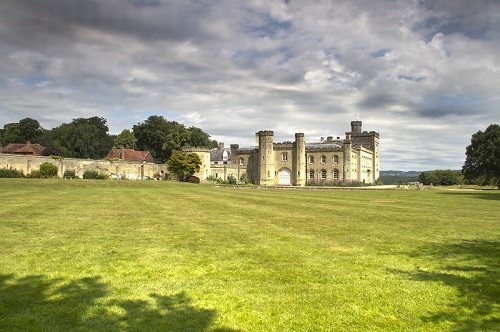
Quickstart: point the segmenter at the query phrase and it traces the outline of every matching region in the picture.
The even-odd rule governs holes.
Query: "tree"
[[[106,119],[99,117],[92,117],[90,118],[80,118],[74,119],[71,123],[62,125],[52,130],[52,145],[62,150],[64,156],[69,157],[98,159],[103,158],[112,147],[113,140],[108,133],[108,128],[106,123]]]
[[[137,145],[138,149],[143,150],[150,151],[154,159],[163,162],[169,159],[173,152],[181,149],[186,146],[207,147],[216,147],[218,142],[209,140],[210,136],[198,127],[191,127],[187,129],[184,125],[174,121],[167,121],[163,116],[151,116],[144,122],[133,126],[133,132],[137,140]]]
[[[168,122],[163,116],[150,116],[146,121],[133,126],[133,132],[137,140],[137,148],[140,150],[149,151],[154,159],[160,162],[164,162],[169,158],[166,152],[163,148],[166,141],[167,141],[166,136],[167,136],[169,127]]]
[[[180,151],[174,151],[167,162],[169,172],[176,174],[180,177],[182,181],[187,181],[187,179],[200,169],[201,161],[199,157],[196,153],[189,153],[187,154]]]
[[[500,126],[497,124],[490,124],[484,132],[480,131],[472,135],[471,144],[466,147],[466,159],[462,169],[463,174],[465,179],[469,181],[473,181],[478,179],[482,179],[495,185],[500,189]]]
[[[12,123],[4,125],[4,129],[1,132],[1,146],[6,145],[10,143],[26,143],[28,140],[32,143],[39,143],[39,140],[44,130],[38,121],[34,119],[30,118],[25,118],[16,123]]]
[[[459,171],[447,170],[435,170],[433,171],[429,171],[421,172],[418,178],[418,181],[426,185],[431,185],[429,184],[446,186],[457,185],[463,183],[463,180]]]
[[[119,135],[118,134],[114,140],[114,148],[125,149],[134,149],[136,145],[137,141],[137,139],[131,131],[127,129],[125,129]]]

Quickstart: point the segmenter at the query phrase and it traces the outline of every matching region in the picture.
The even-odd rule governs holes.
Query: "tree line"
[[[56,155],[64,157],[91,159],[103,159],[112,148],[131,148],[150,152],[156,162],[163,163],[169,159],[173,152],[191,146],[213,148],[218,146],[217,141],[211,140],[210,135],[197,127],[187,127],[175,121],[169,121],[161,116],[153,115],[144,121],[133,126],[132,130],[126,129],[117,135],[110,135],[106,119],[101,117],[79,118],[74,119],[69,123],[64,123],[52,129],[44,129],[37,120],[30,118],[23,119],[16,123],[6,124],[0,131],[0,145],[4,146],[10,143],[24,143],[28,141],[40,144],[45,147],[44,155]]]

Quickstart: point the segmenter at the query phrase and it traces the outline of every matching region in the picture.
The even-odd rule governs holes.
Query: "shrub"
[[[74,179],[76,177],[75,174],[75,170],[65,170],[63,176],[65,178],[69,178]]]
[[[227,183],[230,185],[235,185],[237,184],[237,180],[232,174],[230,175],[229,175],[227,179]]]
[[[2,168],[4,169],[0,169],[0,178],[20,178],[22,177],[22,173],[14,169],[8,169]]]
[[[83,175],[83,179],[103,179],[105,180],[109,179],[109,175],[101,173],[95,170],[86,170]]]
[[[41,163],[39,171],[40,175],[40,176],[45,178],[57,176],[58,169],[57,166],[51,163],[46,162],[42,164]]]
[[[94,170],[86,170],[83,175],[83,179],[96,179],[97,175],[98,177],[98,172]]]
[[[110,177],[106,174],[100,173],[98,173],[96,177],[95,178],[95,179],[108,180],[109,178]]]
[[[31,171],[31,173],[27,174],[26,177],[29,178],[41,178],[41,175],[39,171],[38,170],[35,170]]]

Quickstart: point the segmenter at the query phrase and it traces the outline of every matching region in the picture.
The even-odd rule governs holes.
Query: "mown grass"
[[[152,182],[72,180],[0,179],[0,330],[80,331],[84,330],[231,331],[500,331],[500,220],[500,191],[400,190],[294,190],[234,189],[169,182]]]

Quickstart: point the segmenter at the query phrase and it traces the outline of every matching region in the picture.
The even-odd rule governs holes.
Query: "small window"
[[[244,159],[245,158],[241,157],[239,159],[239,165],[244,165]]]
[[[339,171],[338,169],[334,169],[333,172],[333,179],[339,179]]]
[[[252,165],[254,164],[254,159],[255,158],[251,157],[249,159],[249,164]]]
[[[310,155],[312,156],[309,156],[309,162],[310,164],[314,164],[314,156]]]
[[[309,179],[314,179],[315,178],[315,174],[314,170],[310,170],[309,173]]]
[[[327,159],[328,158],[324,155],[323,154],[320,158],[321,163],[324,164],[326,163]]]
[[[283,153],[282,156],[282,161],[288,161],[288,154],[287,153]]]
[[[333,159],[333,163],[338,163],[339,162],[339,158],[338,155],[334,155]]]
[[[325,180],[327,177],[327,172],[324,168],[321,172],[321,179]]]

